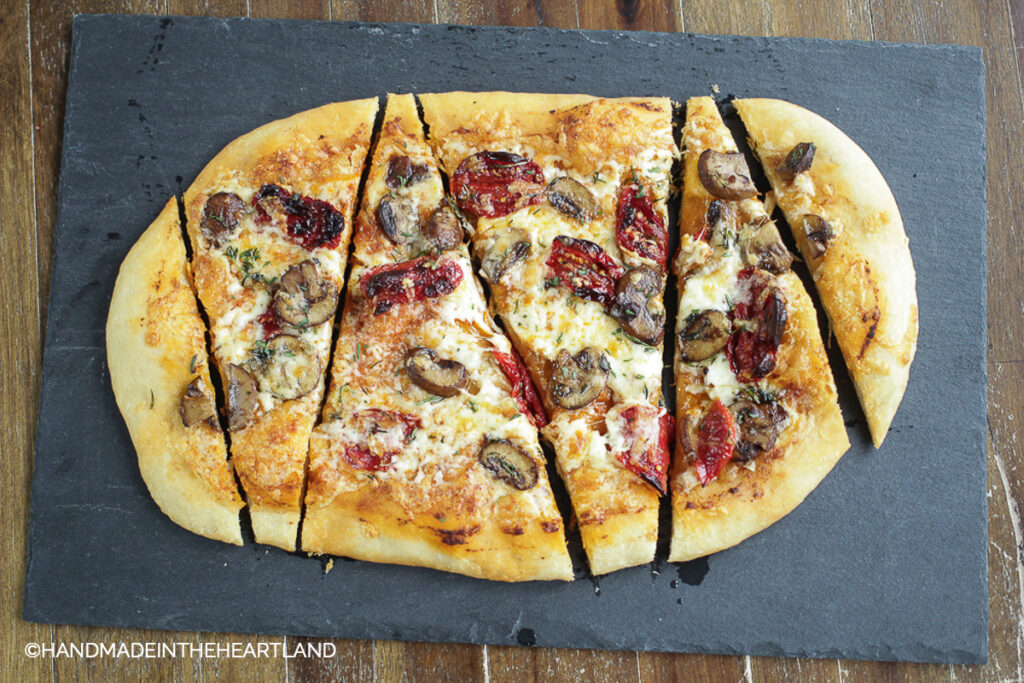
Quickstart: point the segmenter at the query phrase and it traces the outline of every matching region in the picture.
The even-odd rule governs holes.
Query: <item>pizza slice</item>
[[[209,321],[213,357],[220,374],[226,404],[231,457],[247,499],[256,540],[290,550],[295,549],[310,433],[321,403],[331,341],[332,323],[342,285],[358,185],[370,142],[377,102],[376,98],[328,105],[265,125],[233,141],[209,163],[184,195],[187,226],[193,249],[192,267],[198,295]]]
[[[914,267],[898,206],[884,178],[865,152],[829,121],[795,104],[775,99],[740,99],[735,103],[752,143],[807,264],[856,389],[875,447],[881,446],[905,392],[918,335],[918,313]]]
[[[490,290],[492,305],[526,365],[527,373],[514,357],[502,363],[513,384],[522,388],[522,402],[555,450],[557,467],[568,489],[592,572],[596,575],[653,560],[657,540],[659,496],[666,488],[672,421],[662,399],[663,296],[667,248],[666,209],[671,167],[675,157],[670,102],[664,98],[599,99],[589,96],[459,92],[419,96],[433,147],[450,179],[451,190],[461,210],[474,221],[473,250]],[[539,389],[540,403],[531,394],[530,377]]]
[[[244,505],[238,491],[217,416],[206,351],[205,330],[192,286],[176,201],[172,198],[126,256],[116,280],[106,327],[107,357],[114,393],[137,452],[141,474],[154,500],[165,514],[180,525],[200,535],[238,545],[242,545],[239,511]]]
[[[441,177],[425,139],[412,95],[390,96],[356,224],[352,273],[331,373],[331,387],[320,424],[312,434],[302,549],[373,561],[423,566],[496,580],[573,579],[561,518],[549,484],[535,426],[512,394],[513,384],[502,369],[515,352],[493,322],[468,258],[462,219],[445,197]]]
[[[679,285],[675,371],[677,394],[677,441],[671,482],[673,523],[669,561],[684,561],[719,551],[742,541],[788,514],[814,489],[849,447],[834,383],[820,336],[815,309],[799,278],[790,269],[792,258],[760,200],[746,164],[710,96],[689,99],[684,130],[684,181],[680,220],[680,247],[674,263]]]

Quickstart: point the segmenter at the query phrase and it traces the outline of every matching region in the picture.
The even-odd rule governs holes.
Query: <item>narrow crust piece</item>
[[[492,305],[530,372],[522,385],[522,402],[555,450],[558,469],[568,489],[593,574],[601,574],[652,560],[657,538],[658,489],[665,489],[671,421],[661,397],[661,366],[664,311],[662,303],[667,243],[665,224],[670,171],[676,152],[672,136],[670,102],[663,98],[600,99],[584,95],[455,92],[420,96],[433,147],[450,179],[453,194],[461,209],[475,221],[473,252],[490,287]],[[531,378],[539,389],[540,401],[532,393]]]
[[[853,380],[876,448],[882,444],[905,391],[918,336],[918,312],[914,269],[899,210],[887,183],[865,152],[845,134],[822,117],[792,103],[771,99],[742,99],[734,102],[806,262],[809,266],[824,307]],[[811,163],[785,163],[798,143],[812,143],[815,149]]]
[[[224,438],[214,414],[186,428],[181,412],[183,395],[190,386],[194,387],[197,410],[205,397],[208,411],[215,411],[205,341],[205,330],[192,288],[176,203],[173,197],[129,252],[121,266],[114,289],[106,327],[107,356],[114,393],[137,452],[141,474],[156,504],[176,523],[200,535],[241,546],[239,511],[243,506],[228,458]]]
[[[749,180],[750,173],[711,97],[689,99],[683,137],[685,148],[680,250],[675,261],[680,294],[675,365],[678,434],[671,486],[673,521],[670,561],[685,561],[730,547],[769,526],[790,512],[814,489],[849,447],[832,377],[818,329],[814,308],[798,277],[789,270],[792,260]]]
[[[233,141],[209,163],[185,194],[187,226],[193,247],[193,269],[197,292],[209,319],[214,360],[219,370],[226,395],[232,459],[248,500],[256,541],[291,550],[295,549],[310,434],[321,403],[330,347],[332,322],[343,280],[358,186],[370,142],[377,102],[376,98],[328,105],[265,125]]]
[[[488,314],[484,297],[472,271],[460,217],[445,198],[440,174],[424,138],[412,95],[390,96],[356,226],[354,263],[322,421],[312,434],[302,550],[381,562],[422,566],[483,578],[507,581],[573,578],[562,525],[550,486],[535,427],[519,411],[497,357],[514,353]]]

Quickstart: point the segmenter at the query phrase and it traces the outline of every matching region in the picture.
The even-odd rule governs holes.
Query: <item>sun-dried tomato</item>
[[[732,459],[739,436],[739,432],[732,414],[719,399],[716,399],[698,426],[697,433],[696,465],[698,477],[703,486],[718,476],[725,464]]]
[[[621,412],[620,416],[625,422],[623,429],[623,436],[630,445],[626,451],[616,454],[617,459],[629,470],[651,485],[662,495],[666,492],[668,471],[670,458],[669,445],[672,441],[675,422],[671,415],[653,406],[630,406]]]
[[[281,334],[281,321],[272,302],[267,309],[257,319],[263,329],[262,340],[268,340],[273,339]]]
[[[587,240],[562,236],[556,237],[552,244],[551,254],[545,263],[552,269],[555,276],[547,280],[547,286],[564,286],[571,290],[576,296],[609,306],[615,301],[617,281],[625,271],[597,244]]]
[[[343,456],[347,463],[354,468],[367,471],[379,471],[387,468],[394,458],[411,439],[415,429],[421,426],[420,418],[391,410],[372,408],[357,412],[354,416],[357,428],[362,438],[362,444],[347,444],[343,451]]]
[[[667,263],[668,234],[661,217],[656,211],[648,190],[638,183],[633,182],[623,185],[620,195],[617,212],[616,237],[620,247],[641,257],[658,263],[664,271]]]
[[[747,267],[740,271],[738,278],[744,296],[734,306],[730,314],[733,321],[733,331],[726,345],[726,353],[732,370],[741,383],[759,382],[775,368],[777,351],[784,332],[787,318],[786,302],[772,275],[753,267]]]
[[[538,203],[543,200],[545,187],[544,173],[537,163],[517,154],[503,151],[481,151],[463,160],[451,178],[451,189],[460,208],[464,211],[478,217],[499,217],[513,213],[523,207]]]
[[[549,422],[542,402],[522,359],[514,349],[511,353],[505,353],[494,349],[493,353],[502,370],[508,379],[511,386],[511,394],[515,399],[520,412],[526,415],[536,427],[543,427]]]
[[[338,246],[345,226],[345,217],[328,202],[291,192],[275,184],[264,184],[254,196],[252,202],[258,213],[258,221],[267,222],[271,217],[263,201],[275,197],[286,215],[286,230],[289,238],[309,251],[322,247],[333,248]]]
[[[388,311],[396,304],[404,303],[442,296],[453,292],[461,281],[463,276],[462,270],[457,263],[449,259],[435,260],[429,257],[422,257],[411,261],[383,265],[368,269],[360,278],[360,285],[365,296],[375,301],[374,314],[379,315]]]

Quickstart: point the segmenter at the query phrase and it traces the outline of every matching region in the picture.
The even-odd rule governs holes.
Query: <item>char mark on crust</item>
[[[546,520],[541,523],[541,525],[544,531],[548,533],[553,533],[559,531],[560,525],[558,521],[554,520]]]
[[[468,537],[473,535],[480,531],[480,525],[473,525],[475,526],[459,529],[448,530],[440,529],[435,529],[435,532],[439,535],[441,542],[449,546],[462,545],[468,543]]]
[[[869,320],[873,321],[867,333],[857,358],[859,360],[863,359],[867,351],[875,336],[880,318],[880,310],[876,305],[870,313],[866,313],[861,317],[865,323]]]

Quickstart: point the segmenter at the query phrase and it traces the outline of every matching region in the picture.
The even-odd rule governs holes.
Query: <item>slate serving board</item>
[[[987,603],[985,464],[986,384],[984,75],[980,48],[668,34],[151,17],[81,16],[74,23],[55,249],[34,474],[23,616],[32,621],[138,627],[507,644],[979,663],[986,659]],[[685,98],[710,92],[713,83],[724,96],[781,96],[833,119],[872,156],[891,185],[903,213],[918,275],[921,337],[908,391],[883,449],[875,452],[841,364],[835,370],[853,447],[821,485],[789,518],[734,548],[686,565],[666,564],[664,544],[655,563],[590,580],[577,554],[578,581],[563,583],[497,584],[429,570],[338,560],[327,575],[321,561],[254,544],[239,548],[196,537],[167,520],[148,496],[109,385],[102,330],[119,261],[171,195],[180,192],[224,143],[267,121],[331,101],[403,92],[500,89]]]

